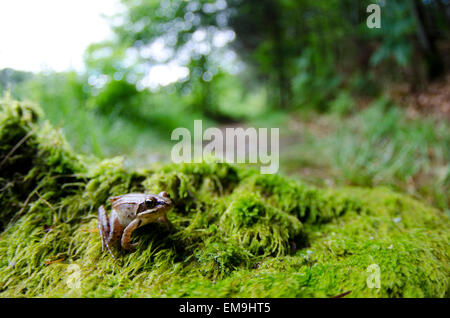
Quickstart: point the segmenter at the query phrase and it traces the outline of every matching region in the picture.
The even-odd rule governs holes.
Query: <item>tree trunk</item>
[[[442,75],[444,70],[443,63],[435,44],[434,40],[426,26],[425,19],[424,9],[422,4],[420,0],[413,0],[413,4],[412,7],[414,16],[417,22],[417,32],[421,51],[426,61],[427,67],[428,78],[431,80]]]
[[[267,6],[267,14],[268,22],[272,31],[272,36],[274,56],[274,67],[277,74],[277,79],[279,92],[279,96],[280,108],[286,109],[288,105],[290,97],[290,85],[289,80],[286,74],[285,56],[285,52],[283,36],[283,32],[281,24],[281,19],[277,2],[269,1],[270,5]]]

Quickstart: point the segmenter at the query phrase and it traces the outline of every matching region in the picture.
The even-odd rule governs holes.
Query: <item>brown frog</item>
[[[109,217],[103,206],[99,206],[98,213],[99,231],[102,244],[102,253],[105,246],[113,258],[115,259],[110,247],[117,244],[120,241],[122,248],[129,251],[133,251],[138,243],[131,244],[131,237],[132,233],[136,228],[155,221],[165,223],[168,228],[172,225],[167,218],[167,212],[174,206],[167,192],[163,191],[157,195],[152,194],[132,193],[108,198],[112,204],[111,214]]]

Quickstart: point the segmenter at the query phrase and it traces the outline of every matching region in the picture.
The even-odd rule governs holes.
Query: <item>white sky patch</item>
[[[164,62],[173,55],[173,50],[165,45],[165,40],[161,37],[157,39],[153,42],[153,43],[140,49],[141,58],[142,57],[147,59],[149,58],[153,59],[158,62],[160,63]]]
[[[181,79],[187,78],[189,75],[189,70],[187,67],[181,66],[175,63],[168,63],[170,64],[157,65],[153,66],[149,71],[145,77],[138,83],[138,88],[149,88],[152,90],[157,90],[161,86],[166,86],[170,84],[174,83]]]
[[[105,40],[113,35],[106,20],[101,15],[111,15],[119,11],[118,0],[11,0],[9,1],[0,1],[0,69],[8,67],[20,70],[37,72],[45,70],[63,71],[71,69],[78,70],[83,70],[83,53],[89,44]]]
[[[231,30],[225,30],[223,31],[218,31],[214,34],[213,41],[214,46],[218,47],[222,47],[224,46],[235,39],[235,32]]]

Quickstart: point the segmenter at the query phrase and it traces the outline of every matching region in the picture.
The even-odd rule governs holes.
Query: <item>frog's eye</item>
[[[146,199],[145,204],[146,202],[146,207],[149,208],[154,208],[156,206],[157,202],[157,200],[156,199],[152,197],[153,198]]]

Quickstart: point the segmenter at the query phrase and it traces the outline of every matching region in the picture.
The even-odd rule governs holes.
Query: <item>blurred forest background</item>
[[[380,1],[318,0],[122,0],[121,12],[108,18],[114,34],[113,39],[91,45],[85,53],[85,67],[83,71],[29,73],[10,69],[0,70],[0,91],[20,100],[27,100],[40,104],[51,124],[61,128],[76,151],[101,157],[124,155],[129,166],[142,168],[152,162],[169,160],[171,146],[170,133],[177,127],[193,128],[193,119],[203,119],[205,126],[228,127],[280,127],[280,171],[319,186],[354,185],[365,186],[384,185],[420,198],[449,213],[450,173],[450,0],[384,0]],[[381,28],[367,28],[366,21],[368,16],[367,5],[377,3],[381,8]]]

